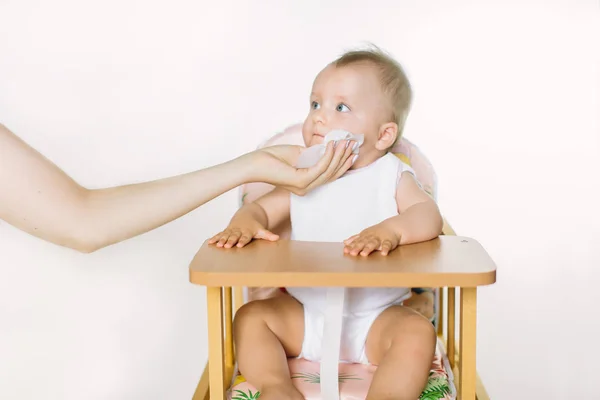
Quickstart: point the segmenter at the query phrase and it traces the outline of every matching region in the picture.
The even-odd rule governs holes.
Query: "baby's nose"
[[[326,117],[324,112],[320,110],[316,110],[313,115],[313,120],[315,123],[319,123],[324,124],[326,121]]]

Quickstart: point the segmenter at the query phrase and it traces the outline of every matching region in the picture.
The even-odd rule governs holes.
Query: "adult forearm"
[[[161,226],[176,219],[237,186],[246,182],[247,174],[243,173],[239,158],[225,163],[202,170],[174,177],[144,183],[97,190],[88,190],[83,198],[81,205],[78,237],[83,238],[89,247],[86,251],[92,251],[133,237]]]
[[[81,187],[63,171],[0,124],[0,219],[24,231],[44,240],[84,252],[90,252],[156,228],[177,218],[238,185],[254,178],[252,155],[246,155],[220,165],[187,174],[155,181],[106,189],[90,190]]]

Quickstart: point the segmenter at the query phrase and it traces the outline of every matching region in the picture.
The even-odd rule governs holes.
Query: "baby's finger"
[[[344,248],[344,254],[350,254],[353,248],[353,246],[351,245],[345,245]]]
[[[223,247],[227,241],[230,235],[231,230],[227,230],[223,232],[216,245],[218,246],[216,247]]]
[[[260,229],[255,236],[256,238],[271,241],[275,241],[279,239],[279,236],[267,230]]]
[[[363,249],[366,243],[365,239],[363,238],[359,238],[350,246],[350,250],[349,254],[353,256],[357,256]]]
[[[351,244],[361,235],[357,234],[350,237],[343,242],[346,246]]]
[[[379,248],[379,239],[375,238],[371,238],[366,244],[361,253],[362,256],[367,256],[378,248]]]
[[[221,232],[220,232],[209,239],[208,242],[209,244],[213,244],[217,242],[219,239],[221,235]]]
[[[252,240],[253,236],[251,232],[249,231],[243,231],[241,236],[237,244],[237,247],[242,247],[249,243]]]
[[[392,242],[389,240],[384,240],[381,245],[381,253],[383,256],[387,256],[392,249]]]
[[[230,248],[234,246],[238,241],[239,237],[240,237],[241,233],[240,231],[234,231],[229,237],[227,240],[227,241],[224,246],[226,248]]]

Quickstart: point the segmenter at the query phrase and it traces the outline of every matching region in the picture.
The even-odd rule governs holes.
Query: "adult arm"
[[[87,253],[141,234],[173,221],[232,188],[248,182],[265,182],[280,186],[300,195],[327,181],[336,179],[351,166],[351,152],[341,146],[329,146],[325,155],[317,165],[309,169],[298,169],[291,167],[302,150],[301,146],[276,146],[252,152],[225,163],[201,170],[155,181],[109,188],[92,190],[82,187],[48,159],[29,146],[4,126],[0,124],[0,219],[34,236],[53,243]]]

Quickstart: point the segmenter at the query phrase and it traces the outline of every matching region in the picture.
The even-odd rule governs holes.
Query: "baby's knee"
[[[273,312],[273,308],[270,302],[271,298],[266,300],[255,300],[245,304],[236,312],[233,323],[234,324],[234,328],[247,325],[249,324],[264,323],[269,314]]]
[[[416,344],[419,343],[430,348],[434,348],[437,340],[437,334],[434,325],[428,320],[421,315],[415,313],[415,314],[408,316],[404,322],[406,330],[409,332],[409,336]]]

